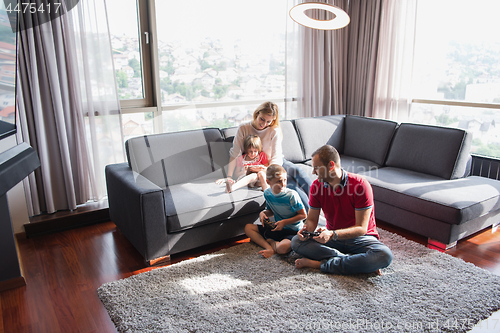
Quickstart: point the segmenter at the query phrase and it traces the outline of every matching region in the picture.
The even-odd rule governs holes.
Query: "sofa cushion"
[[[222,142],[222,135],[218,129],[205,129],[199,130],[141,136],[127,140],[126,145],[127,156],[130,167],[135,171],[151,181],[159,187],[164,188],[167,186],[182,183],[211,173],[214,169],[208,142]]]
[[[225,192],[225,186],[215,184],[215,180],[222,177],[220,170],[208,175],[180,184],[170,186],[164,190],[165,202],[165,209],[167,217],[167,232],[172,233],[215,222],[228,219],[236,216],[240,216],[261,211],[264,207],[265,199],[264,201],[263,193],[260,188],[250,189],[246,187],[237,190],[229,194]]]
[[[386,166],[405,169],[432,175],[446,179],[453,179],[463,177],[467,172],[467,168],[470,155],[469,153],[472,138],[466,131],[458,129],[426,125],[402,123],[396,131],[386,162]]]
[[[236,135],[238,128],[238,126],[234,126],[234,127],[225,128],[221,130],[224,138],[224,141],[229,142],[233,142],[234,136]]]
[[[313,152],[320,147],[326,144],[330,144],[338,150],[342,155],[344,147],[344,115],[336,115],[332,116],[327,116],[312,118],[303,118],[294,120],[295,125],[304,149],[304,153],[306,160],[310,159]]]
[[[450,224],[460,224],[484,215],[500,208],[500,181],[474,176],[451,180],[407,170],[389,167],[379,169],[361,173],[372,185],[375,200],[424,216]]]
[[[362,159],[355,157],[345,155],[341,155],[341,167],[347,171],[350,172],[359,174],[368,171],[372,170],[377,169],[381,166],[369,160]]]
[[[397,122],[386,120],[362,117],[354,116],[347,116],[345,120],[345,141],[343,154],[374,162],[378,165],[383,165],[385,161],[390,144],[397,126]]]
[[[292,163],[301,162],[305,160],[302,148],[300,142],[299,138],[295,129],[293,122],[289,120],[285,120],[280,122],[280,127],[282,131],[283,137],[282,146],[284,158]]]

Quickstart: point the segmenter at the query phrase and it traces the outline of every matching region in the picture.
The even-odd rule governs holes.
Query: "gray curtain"
[[[302,53],[302,75],[300,83],[299,96],[301,103],[301,116],[306,117],[311,117],[334,114],[342,114],[345,112],[347,100],[347,92],[346,85],[343,83],[347,81],[347,56],[346,56],[348,37],[348,32],[346,28],[335,30],[319,30],[301,27],[300,32],[300,37],[303,42]],[[324,20],[329,19],[326,11],[319,10],[307,14],[318,20]],[[327,1],[327,2],[348,11],[348,0]]]
[[[348,13],[352,21],[348,27],[347,67],[348,78],[347,85],[347,103],[345,111],[346,114],[363,116],[372,116],[373,92],[374,88],[380,24],[381,8],[382,0],[351,0]]]
[[[79,2],[77,6],[65,14],[46,23],[38,24],[37,14],[20,15],[20,30],[18,34],[19,49],[18,54],[18,106],[20,122],[18,140],[27,142],[35,149],[40,159],[41,167],[25,181],[24,186],[27,199],[29,215],[37,215],[43,212],[52,213],[59,210],[76,209],[77,205],[102,198],[105,193],[104,178],[104,163],[124,160],[123,145],[119,115],[120,110],[114,73],[109,35],[103,1],[88,0]],[[115,125],[111,126],[106,116],[114,117]],[[113,150],[109,149],[109,141],[115,142]]]
[[[373,91],[377,56],[378,40],[382,0],[332,0],[328,1],[316,1],[334,5],[343,9],[349,14],[351,21],[347,27],[337,30],[325,31],[306,28],[302,28],[303,52],[302,84],[300,92],[300,98],[302,102],[302,116],[307,117],[337,114],[371,115],[371,109],[373,101]],[[320,10],[312,14],[313,18],[324,20],[328,18],[325,11]]]

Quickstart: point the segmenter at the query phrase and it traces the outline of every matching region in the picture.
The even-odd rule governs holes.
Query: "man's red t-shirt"
[[[354,226],[356,222],[355,217],[355,211],[374,208],[373,194],[372,187],[366,179],[356,174],[349,173],[342,169],[343,173],[340,186],[337,187],[336,191],[327,183],[320,182],[319,180],[315,180],[310,188],[309,203],[311,209],[322,209],[326,218],[328,230],[336,230]],[[374,209],[372,209],[366,235],[372,235],[379,238],[376,226]]]

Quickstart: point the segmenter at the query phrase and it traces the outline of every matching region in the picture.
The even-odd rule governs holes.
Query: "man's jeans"
[[[366,235],[351,239],[345,240],[329,241],[325,244],[319,243],[312,239],[301,241],[297,235],[291,241],[292,250],[312,260],[321,261],[321,271],[334,274],[345,274],[370,273],[386,267],[391,263],[393,256],[389,248],[382,243],[374,236],[370,236]]]

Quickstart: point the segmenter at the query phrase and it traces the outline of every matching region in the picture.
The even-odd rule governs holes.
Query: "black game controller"
[[[317,236],[321,235],[319,231],[308,232],[310,231],[305,230],[301,232],[303,233],[302,234],[304,238],[309,238]]]
[[[273,229],[276,227],[276,223],[272,221],[268,218],[264,218],[263,221],[264,225]]]

